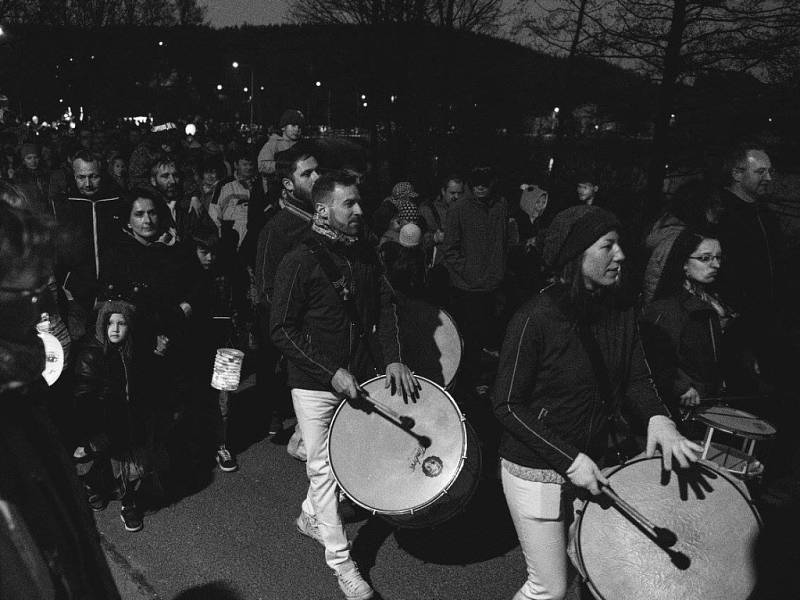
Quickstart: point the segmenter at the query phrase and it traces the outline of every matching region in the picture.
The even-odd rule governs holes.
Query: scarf
[[[719,316],[721,330],[724,332],[730,320],[738,316],[714,294],[706,291],[689,280],[685,280],[684,287],[687,291],[712,307]]]
[[[358,236],[350,235],[337,230],[331,227],[326,220],[321,217],[318,213],[315,213],[312,218],[312,230],[317,233],[334,242],[340,243],[347,247],[352,246],[358,242],[359,238]]]

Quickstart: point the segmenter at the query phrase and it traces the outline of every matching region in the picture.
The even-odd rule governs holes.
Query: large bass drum
[[[416,402],[405,404],[401,395],[392,396],[385,386],[386,378],[382,376],[367,381],[361,386],[372,398],[415,422],[410,432],[374,412],[366,412],[344,401],[338,408],[331,423],[328,441],[328,454],[333,475],[344,493],[358,505],[400,527],[421,528],[442,523],[462,510],[475,491],[481,470],[481,456],[476,436],[451,396],[442,387],[423,377],[416,377],[421,385],[420,396]]]
[[[667,481],[662,477],[661,457],[634,459],[607,474],[612,487],[621,497],[657,526],[671,530],[678,541],[665,551],[614,507],[604,507],[596,501],[587,501],[578,512],[574,534],[574,561],[595,598],[603,600],[745,600],[753,592],[756,581],[754,550],[762,522],[742,483],[734,479],[727,471],[708,461],[701,461],[684,472],[673,471]]]

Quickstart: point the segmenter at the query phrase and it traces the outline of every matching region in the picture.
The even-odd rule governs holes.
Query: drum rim
[[[582,503],[576,518],[576,526],[574,538],[575,542],[575,553],[579,566],[580,574],[584,582],[589,588],[594,597],[601,600],[615,600],[602,595],[592,580],[586,567],[581,549],[581,535],[585,510],[591,500],[590,498]],[[763,528],[763,522],[753,500],[749,498],[746,491],[742,489],[742,482],[711,461],[700,459],[697,464],[707,467],[728,481],[747,503],[756,520],[759,530]],[[624,468],[640,462],[654,460],[661,460],[661,455],[650,457],[642,457],[630,460],[622,464],[612,467],[605,475],[609,477]]]
[[[453,486],[463,469],[466,459],[466,452],[468,440],[468,433],[466,427],[466,418],[450,393],[444,388],[435,382],[423,376],[415,375],[417,379],[423,380],[443,392],[456,410],[460,418],[462,441],[462,452],[452,478],[438,495],[428,501],[404,510],[384,510],[373,507],[354,498],[342,484],[337,476],[333,461],[331,460],[330,447],[331,437],[330,432],[342,408],[347,404],[346,400],[341,401],[332,418],[326,443],[327,457],[331,472],[337,485],[354,503],[375,515],[397,516],[404,515],[411,515],[436,503],[439,499],[448,494],[448,490]],[[385,379],[386,375],[379,375],[363,382],[358,385],[364,386],[380,379]]]
[[[723,405],[711,405],[692,412],[689,418],[706,426],[725,433],[748,439],[761,440],[766,440],[773,439],[777,434],[777,428],[769,421],[747,411],[730,407]],[[716,408],[726,408],[734,410],[747,416],[764,423],[770,427],[773,431],[772,433],[759,433],[743,432],[732,427],[721,425],[703,416],[703,411]]]

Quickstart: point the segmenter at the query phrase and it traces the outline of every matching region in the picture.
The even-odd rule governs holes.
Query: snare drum
[[[732,473],[742,478],[758,476],[763,472],[763,465],[753,456],[756,441],[772,439],[776,434],[776,428],[768,422],[742,410],[722,405],[714,405],[696,409],[690,414],[690,419],[703,424],[707,427],[704,439],[702,443],[704,448],[702,458],[710,460]],[[715,431],[720,431],[743,439],[740,449],[723,444],[711,442]]]
[[[400,527],[421,528],[441,523],[462,510],[477,488],[481,467],[481,456],[476,437],[452,397],[442,387],[423,377],[417,377],[421,385],[418,401],[405,404],[401,395],[392,396],[385,386],[385,375],[368,381],[361,386],[371,397],[414,421],[411,433],[375,412],[365,412],[344,401],[333,416],[328,439],[328,454],[332,472],[339,486],[356,504]],[[425,448],[420,441],[420,437],[430,442]]]
[[[398,305],[400,342],[404,363],[416,373],[449,390],[453,385],[460,365],[463,349],[463,344],[460,334],[452,317],[445,311],[429,303],[415,299],[403,297]]]
[[[662,482],[661,457],[634,459],[607,474],[614,490],[655,525],[671,530],[678,540],[670,549],[672,557],[614,507],[605,508],[593,500],[585,502],[576,519],[573,560],[595,598],[599,600],[744,600],[750,596],[756,584],[755,547],[761,524],[760,516],[750,500],[744,485],[715,464],[707,461],[693,465],[688,472],[673,471],[667,484]],[[680,479],[688,475],[697,477],[697,483],[688,485]]]

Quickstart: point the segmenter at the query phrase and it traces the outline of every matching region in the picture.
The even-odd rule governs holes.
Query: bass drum
[[[481,470],[481,456],[476,436],[449,393],[433,382],[423,377],[417,377],[421,385],[420,396],[416,403],[405,404],[401,395],[392,396],[385,386],[385,375],[368,381],[361,386],[372,398],[415,421],[411,432],[404,429],[375,412],[368,412],[355,408],[348,402],[343,402],[334,414],[328,438],[328,454],[333,475],[344,493],[358,505],[400,527],[415,528],[429,527],[443,522],[460,512],[476,490]]]
[[[400,343],[403,359],[406,365],[416,373],[449,390],[452,389],[461,361],[463,349],[463,343],[455,322],[449,313],[429,303],[420,300],[402,297],[398,303]]]
[[[754,552],[761,525],[761,520],[743,485],[713,463],[701,460],[679,477],[674,471],[665,484],[662,480],[661,457],[636,459],[610,471],[608,477],[614,490],[655,525],[669,529],[677,536],[677,541],[667,553],[615,508],[605,508],[595,501],[587,501],[578,512],[573,540],[576,565],[596,599],[603,600],[745,600],[752,594],[756,581]]]

